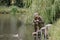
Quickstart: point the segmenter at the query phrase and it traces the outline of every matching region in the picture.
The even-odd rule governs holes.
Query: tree
[[[0,5],[4,5],[2,6],[6,5],[4,6],[10,6],[11,4],[11,0],[0,0]]]

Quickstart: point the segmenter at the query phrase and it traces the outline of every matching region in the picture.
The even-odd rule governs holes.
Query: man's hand
[[[39,20],[35,20],[38,22],[39,22]]]

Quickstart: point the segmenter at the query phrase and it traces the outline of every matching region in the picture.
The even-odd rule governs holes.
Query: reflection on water
[[[22,21],[22,24],[18,23],[21,25],[19,28],[17,28],[17,22],[18,22],[17,20],[16,17],[12,16],[8,14],[2,14],[0,15],[0,40],[33,40],[32,33],[33,31],[32,30],[33,30],[33,27],[31,25],[26,26]],[[18,30],[17,30],[18,29]]]
[[[15,38],[11,36],[17,34],[17,19],[15,17],[8,14],[0,14],[0,40],[17,40],[16,36]]]

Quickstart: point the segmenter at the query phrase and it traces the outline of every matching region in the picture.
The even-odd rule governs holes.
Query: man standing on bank
[[[41,16],[39,16],[38,12],[35,12],[34,15],[34,21],[33,19],[34,24],[34,28],[35,32],[39,30],[43,27],[44,27],[44,22]]]

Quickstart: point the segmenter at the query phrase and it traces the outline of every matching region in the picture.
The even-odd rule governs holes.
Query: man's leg
[[[38,33],[38,39],[41,40],[41,31],[40,31]],[[41,29],[41,28],[40,24],[39,26],[38,24],[39,30]]]
[[[37,25],[34,25],[34,30],[36,33],[37,29]]]
[[[41,25],[38,25],[40,31],[41,28]]]
[[[38,39],[41,40],[41,32],[38,32]]]
[[[37,27],[34,23],[34,32],[38,31],[37,30]],[[32,34],[34,35],[34,40],[36,40],[36,34]]]
[[[35,25],[35,33],[37,31],[37,27]]]

